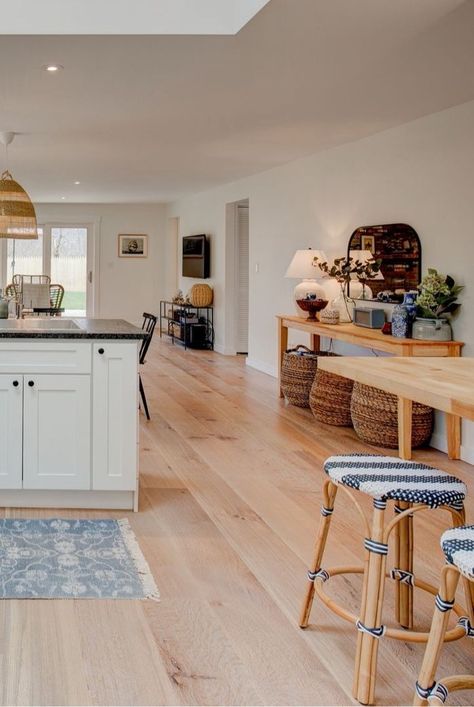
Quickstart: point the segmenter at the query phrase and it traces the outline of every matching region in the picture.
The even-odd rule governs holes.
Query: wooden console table
[[[363,347],[371,350],[384,352],[400,357],[461,357],[463,342],[453,341],[442,342],[399,338],[389,335],[385,335],[379,330],[360,327],[351,323],[331,325],[318,322],[309,321],[305,318],[291,315],[277,315],[278,329],[278,376],[280,397],[284,397],[281,388],[281,370],[283,355],[288,347],[288,329],[295,329],[311,335],[311,348],[316,351],[320,349],[320,338],[324,337]],[[461,417],[448,410],[448,432],[449,452],[451,458],[459,458],[459,454],[461,430]],[[366,371],[370,372],[372,359],[368,360],[367,357],[360,357]],[[405,434],[405,439],[402,446],[404,455],[409,453]],[[404,408],[405,428],[407,417],[408,402]],[[377,383],[374,379],[370,384],[377,388]],[[340,375],[352,376],[347,372]],[[330,370],[330,364],[325,369]],[[350,361],[356,360],[351,357]]]
[[[311,335],[311,349],[319,350],[321,336],[377,351],[385,352],[397,356],[415,356],[426,357],[430,356],[445,357],[460,357],[463,343],[456,341],[443,342],[398,338],[391,335],[384,335],[380,330],[361,327],[351,323],[331,325],[316,321],[312,322],[305,318],[291,315],[277,315],[278,329],[279,363],[278,371],[279,375],[279,384],[281,379],[281,366],[284,353],[288,347],[288,329],[295,329]]]

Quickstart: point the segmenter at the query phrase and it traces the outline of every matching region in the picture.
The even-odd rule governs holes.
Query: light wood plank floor
[[[141,497],[139,514],[94,512],[10,510],[8,516],[128,517],[160,587],[162,602],[106,601],[5,601],[0,604],[1,704],[30,705],[143,705],[166,704],[231,705],[323,705],[349,705],[356,630],[315,604],[310,629],[300,631],[297,618],[319,513],[322,460],[330,454],[364,450],[352,431],[317,425],[308,411],[286,406],[277,398],[275,380],[245,367],[244,359],[223,357],[209,352],[185,351],[156,339],[143,372],[152,418],[149,424],[141,417]],[[378,704],[409,704],[423,647],[386,640],[381,640],[377,696]],[[431,511],[415,521],[419,550],[415,571],[435,584],[442,561],[437,541],[448,516]],[[356,563],[361,551],[356,517],[341,497],[342,512],[335,512],[328,564]],[[445,649],[441,673],[474,671],[473,644],[466,639]],[[416,457],[458,473],[474,491],[474,468],[429,449],[416,453]],[[331,592],[357,610],[360,586],[356,579],[337,578],[330,583]],[[426,595],[416,593],[418,625],[428,625],[432,603]],[[450,696],[450,704],[473,704],[468,692]],[[393,593],[388,590],[386,622],[393,616]]]

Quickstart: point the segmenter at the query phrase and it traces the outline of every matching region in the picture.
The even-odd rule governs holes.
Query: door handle
[[[18,380],[14,380],[13,382],[13,386],[16,387],[20,386],[19,385],[19,381]]]
[[[28,385],[29,387],[33,387],[35,384],[33,380],[29,380],[31,381],[28,381]]]
[[[98,351],[99,354],[102,355],[105,353],[105,352],[104,348],[99,348]]]

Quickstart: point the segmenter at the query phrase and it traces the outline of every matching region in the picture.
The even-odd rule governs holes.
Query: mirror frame
[[[421,281],[422,275],[422,248],[419,236],[413,227],[405,223],[392,223],[388,224],[381,224],[357,227],[350,236],[347,248],[347,258],[351,250],[357,250],[351,246],[351,242],[355,236],[360,235],[361,239],[365,236],[387,235],[392,236],[397,235],[398,231],[406,232],[406,235],[415,239],[418,246],[418,285]],[[381,271],[383,271],[384,259],[382,255],[375,253],[374,257],[382,260]],[[389,300],[390,303],[397,303],[402,300],[399,298]],[[377,301],[376,296],[374,299],[365,301]],[[349,283],[348,292],[350,297],[350,285]],[[403,236],[403,232],[398,235]]]

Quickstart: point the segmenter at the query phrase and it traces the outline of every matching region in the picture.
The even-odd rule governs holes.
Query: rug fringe
[[[121,532],[122,538],[133,560],[135,568],[140,578],[145,596],[144,598],[156,601],[160,601],[160,594],[148,564],[142,552],[135,535],[131,527],[128,518],[118,519],[117,522]]]

